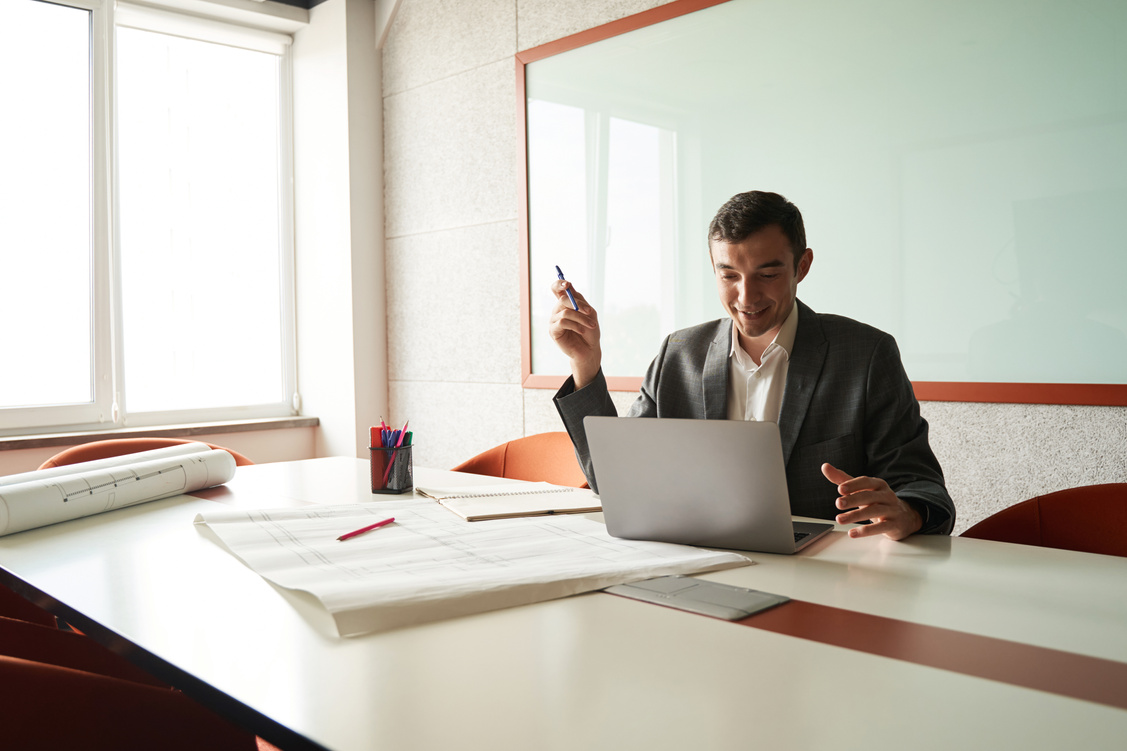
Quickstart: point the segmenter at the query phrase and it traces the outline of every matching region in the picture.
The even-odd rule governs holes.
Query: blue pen
[[[578,306],[572,293],[571,289],[567,289],[566,293],[574,309],[578,311]],[[564,274],[557,264],[555,267],[559,280],[565,280]]]

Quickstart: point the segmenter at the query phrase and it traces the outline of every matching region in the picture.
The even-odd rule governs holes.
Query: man
[[[767,420],[779,424],[793,514],[835,520],[843,524],[869,522],[850,531],[853,538],[881,534],[898,541],[916,532],[950,534],[956,511],[944,485],[942,471],[928,443],[928,431],[892,336],[845,317],[815,313],[796,298],[797,287],[810,271],[813,258],[798,208],[778,194],[754,191],[735,195],[719,211],[709,227],[709,250],[721,302],[729,317],[675,332],[666,338],[642,381],[641,392],[627,416]],[[587,415],[616,415],[601,369],[600,331],[596,312],[567,281],[552,284],[558,300],[550,321],[549,333],[570,360],[572,375],[554,398],[591,487],[597,488],[582,420]],[[572,308],[566,291],[571,290],[579,310]]]

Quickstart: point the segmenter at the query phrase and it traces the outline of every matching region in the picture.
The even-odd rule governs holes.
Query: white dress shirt
[[[793,348],[798,322],[798,311],[795,305],[772,342],[766,347],[761,358],[761,364],[757,366],[751,357],[739,344],[737,327],[732,326],[732,346],[729,359],[730,374],[727,401],[727,419],[778,422],[785,389],[790,353]]]

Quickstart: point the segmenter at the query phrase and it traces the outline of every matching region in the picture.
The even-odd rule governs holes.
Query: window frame
[[[91,256],[92,402],[60,405],[0,408],[0,435],[26,435],[60,430],[77,431],[289,416],[300,414],[297,386],[293,164],[292,35],[264,27],[255,28],[148,6],[125,6],[129,21],[119,25],[114,0],[49,0],[54,4],[90,11]],[[279,224],[282,399],[273,403],[155,412],[128,412],[125,378],[120,264],[116,102],[116,32],[120,25],[278,54]],[[181,20],[184,24],[182,31],[174,31]]]
[[[112,162],[109,64],[112,54],[112,0],[64,0],[52,3],[89,12],[90,105],[89,128],[91,143],[89,168],[90,182],[91,240],[90,250],[91,314],[92,402],[59,405],[7,407],[0,409],[0,432],[11,434],[38,432],[44,428],[71,425],[104,425],[112,420],[112,386],[103,375],[111,372],[112,362],[109,341],[111,326],[111,308],[109,296],[97,293],[99,289],[108,289],[110,278],[110,223],[111,199],[110,166]]]

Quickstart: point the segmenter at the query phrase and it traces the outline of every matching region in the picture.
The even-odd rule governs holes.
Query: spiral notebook
[[[416,486],[415,490],[420,494],[432,498],[468,521],[476,521],[531,516],[596,512],[601,511],[600,501],[591,490],[560,486],[544,482],[537,483],[505,484],[481,486],[467,486],[445,489],[429,489]]]

